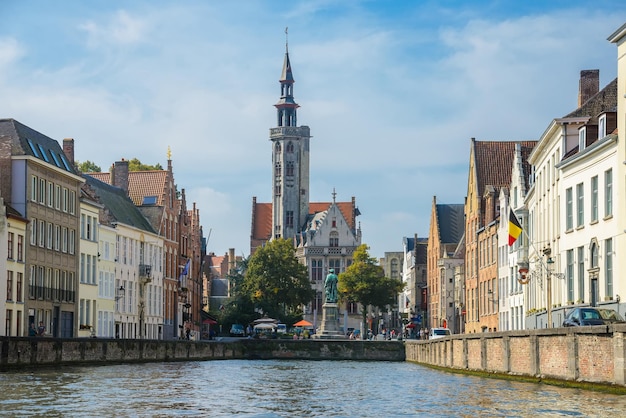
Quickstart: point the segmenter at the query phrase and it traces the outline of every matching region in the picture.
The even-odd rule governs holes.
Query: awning
[[[208,318],[204,320],[201,322],[204,324],[214,325],[218,322],[212,319]]]
[[[408,323],[410,324],[406,325],[406,328],[414,328],[417,326],[413,323]]]

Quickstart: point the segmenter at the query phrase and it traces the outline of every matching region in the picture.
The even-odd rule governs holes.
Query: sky
[[[185,189],[188,205],[197,204],[209,251],[221,256],[233,247],[238,255],[249,256],[252,200],[270,203],[272,166],[269,129],[276,126],[276,108],[288,26],[289,53],[295,80],[294,97],[299,104],[298,123],[311,128],[310,201],[331,201],[334,189],[340,202],[356,198],[363,241],[374,257],[401,250],[403,237],[428,237],[433,197],[441,204],[465,203],[471,140],[538,140],[552,119],[563,116],[576,108],[580,70],[599,69],[601,89],[616,77],[617,49],[606,38],[626,21],[626,1],[543,1],[384,1],[368,0],[218,1],[100,0],[84,1],[4,0],[0,2],[0,118],[12,118],[56,140],[75,138],[75,159],[94,162],[105,170],[122,158],[166,166],[170,146],[176,185]]]

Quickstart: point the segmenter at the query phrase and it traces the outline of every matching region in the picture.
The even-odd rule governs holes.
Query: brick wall
[[[626,324],[609,326],[563,328],[456,335],[429,341],[413,340],[406,340],[406,357],[407,361],[459,369],[471,370],[567,380],[614,384],[626,386]]]

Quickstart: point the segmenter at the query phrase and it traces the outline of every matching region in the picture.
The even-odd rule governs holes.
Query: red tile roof
[[[155,196],[157,200],[154,206],[162,206],[165,193],[168,170],[157,170],[153,171],[133,171],[129,172],[129,196],[135,205],[142,206],[144,197],[149,196]],[[111,177],[109,172],[101,172],[99,173],[89,173],[89,175],[105,183],[111,184]]]

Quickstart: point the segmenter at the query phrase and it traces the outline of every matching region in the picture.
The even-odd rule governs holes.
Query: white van
[[[431,328],[429,332],[429,339],[433,339],[445,337],[451,335],[451,331],[447,328]]]

